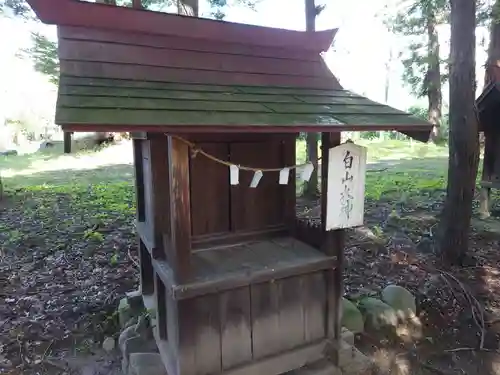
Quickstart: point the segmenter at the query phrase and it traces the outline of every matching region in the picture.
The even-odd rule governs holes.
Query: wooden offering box
[[[419,140],[427,141],[432,125],[405,113],[344,90],[319,55],[331,46],[336,30],[311,33],[251,26],[71,0],[27,0],[43,23],[58,24],[60,75],[56,121],[66,131],[131,132],[133,138],[142,295],[154,321],[156,341],[169,375],[278,375],[324,358],[326,347],[332,348],[334,361],[340,333],[343,231],[325,231],[326,193],[322,202],[321,225],[317,226],[295,219],[296,175],[295,139],[300,131],[322,133],[322,191],[328,179],[328,149],[339,144],[341,130],[399,130]],[[243,166],[264,170],[264,176],[255,188],[249,186],[254,174]],[[238,184],[231,184],[230,165],[241,165]],[[279,170],[291,166],[286,184],[279,183]]]

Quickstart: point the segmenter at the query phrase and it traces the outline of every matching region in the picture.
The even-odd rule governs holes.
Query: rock
[[[350,345],[342,340],[341,347],[339,351],[339,365],[341,369],[343,375],[365,375],[371,374],[373,364],[369,357],[366,356],[353,346]]]
[[[358,333],[363,332],[364,328],[364,322],[362,314],[359,310],[352,302],[347,299],[343,297],[342,301],[343,305],[342,312],[341,326],[346,328],[350,331],[354,333]]]
[[[115,347],[115,339],[111,337],[106,337],[102,345],[103,349],[107,352],[111,352]]]
[[[405,316],[412,316],[416,314],[416,304],[415,297],[406,289],[400,286],[396,285],[388,285],[381,293],[382,300],[388,305],[392,307],[397,313],[401,313]]]
[[[165,367],[161,359],[160,354],[156,353],[134,353],[130,355],[128,369],[128,375],[167,375]]]
[[[341,335],[342,340],[351,345],[354,346],[354,334],[346,328],[342,326],[342,330]]]
[[[392,307],[380,300],[372,297],[366,297],[359,301],[358,306],[362,313],[365,318],[365,321],[368,326],[376,330],[387,326],[396,327],[398,323],[397,315],[395,310]]]
[[[125,343],[128,339],[133,338],[140,338],[139,334],[135,331],[135,326],[131,326],[122,331],[119,337],[118,342],[119,347],[123,354],[124,352],[125,354]]]
[[[325,360],[321,360],[314,363],[308,364],[302,368],[291,371],[286,373],[286,375],[342,375],[341,370],[335,366],[329,361]]]
[[[131,319],[133,318],[132,313],[132,311],[127,298],[125,297],[120,300],[118,308],[118,315],[119,323],[121,328],[125,328],[126,323]]]

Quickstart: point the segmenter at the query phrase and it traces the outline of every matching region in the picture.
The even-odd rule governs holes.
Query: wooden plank
[[[58,99],[58,106],[62,107],[102,109],[122,109],[145,110],[161,110],[198,111],[207,111],[244,112],[271,113],[273,111],[258,103],[234,102],[223,102],[209,101],[165,99],[150,98],[144,99],[136,98],[101,96],[74,96],[60,95]]]
[[[133,143],[134,161],[135,183],[136,202],[137,212],[137,220],[140,222],[146,222],[145,194],[144,173],[143,167],[142,148],[142,140],[133,139]]]
[[[212,84],[181,83],[154,81],[127,79],[119,79],[88,77],[80,76],[62,75],[60,79],[60,86],[85,86],[115,88],[123,88],[157,90],[200,92],[222,93],[227,94],[272,95],[285,95],[296,99],[302,101],[314,103],[314,100],[319,100],[323,97],[335,99],[339,97],[355,97],[364,98],[341,88],[315,89],[295,87],[261,86],[230,85]]]
[[[319,89],[328,89],[339,88],[337,81],[333,76],[329,77],[321,77],[275,74],[259,74],[226,72],[176,68],[168,68],[162,67],[112,63],[67,60],[60,59],[60,74],[86,77],[141,80],[164,82],[206,84],[272,86],[282,86],[297,87]]]
[[[228,183],[229,177],[229,172],[227,167],[211,160],[202,155],[198,154],[193,158],[193,153],[191,153],[190,162],[191,200],[192,219],[191,217],[192,231],[192,235],[196,236],[226,232],[230,232],[230,188]],[[196,146],[213,156],[223,160],[228,158],[229,149],[228,144],[200,143]]]
[[[154,243],[154,258],[160,257],[164,259],[166,257],[167,247],[165,243],[165,238],[171,238],[171,222],[169,212],[171,205],[170,196],[164,192],[169,191],[170,181],[167,150],[167,144],[166,137],[162,134],[148,134],[150,149],[149,162],[151,166],[150,184],[152,197],[150,210],[152,211],[152,223]]]
[[[212,294],[178,302],[179,310],[179,345],[178,349],[179,369],[179,373],[183,375],[212,374],[218,374],[222,371],[221,362],[221,346],[220,323],[220,314],[218,298],[217,294]]]
[[[124,128],[128,125],[152,125],[156,126],[167,125],[179,126],[174,132],[189,132],[183,125],[192,126],[200,125],[198,132],[206,132],[209,126],[224,126],[227,132],[231,128],[238,128],[247,129],[252,126],[269,126],[276,125],[283,126],[282,130],[274,129],[279,132],[286,132],[288,127],[307,125],[309,127],[316,126],[320,128],[328,125],[337,127],[339,131],[345,129],[345,125],[330,115],[296,114],[252,113],[222,112],[194,111],[144,110],[122,109],[124,110],[108,109],[71,108],[59,107],[56,114],[56,124],[88,124],[117,125],[119,129]],[[380,119],[375,118],[374,123],[381,122]],[[364,123],[353,123],[359,126]],[[393,114],[385,117],[392,118]],[[161,132],[161,129],[155,130]],[[297,131],[296,127],[293,132]]]
[[[253,171],[241,171],[239,185],[231,186],[231,225],[233,231],[263,229],[270,226],[284,224],[285,193],[286,186],[278,184],[279,172],[265,172],[257,188],[249,188],[250,183],[253,177]],[[255,143],[239,143],[230,145],[230,158],[232,163],[258,168],[278,168],[283,167],[283,156],[281,142],[257,142]]]
[[[168,214],[172,218],[171,223],[171,245],[167,251],[167,259],[174,272],[176,281],[183,282],[189,279],[191,272],[191,227],[189,161],[189,147],[183,142],[178,139],[168,136],[168,147],[164,147],[168,152],[168,163],[169,185],[163,191],[164,196],[166,191],[170,191],[170,210]]]
[[[169,35],[181,37],[206,39],[223,43],[238,43],[249,45],[285,48],[297,50],[308,50],[316,54],[328,50],[332,43],[337,29],[311,33],[225,22],[221,22],[195,17],[183,17],[161,12],[140,11],[125,7],[112,7],[102,4],[93,4],[86,2],[76,2],[72,0],[60,0],[57,8],[54,8],[52,0],[30,0],[30,4],[41,21],[45,23],[72,26],[84,26],[90,28],[110,29],[128,32],[138,32],[150,34]]]
[[[326,319],[326,299],[327,299],[325,287],[326,287],[325,277],[323,272],[317,272],[305,275],[301,277],[300,299],[302,302],[304,313],[304,339],[306,343],[313,342],[322,338],[325,338],[326,334],[325,317]]]
[[[251,329],[252,325],[251,318],[250,291],[250,287],[244,287],[224,292],[220,294],[221,331],[221,344],[222,366],[223,370],[227,370],[252,360],[252,334]]]
[[[301,289],[301,280],[303,276],[295,276],[276,281],[279,289],[279,316],[280,336],[281,340],[280,347],[281,351],[293,349],[305,344],[305,328],[303,303],[301,299],[297,297]]]
[[[168,340],[167,319],[166,293],[166,289],[160,277],[155,273],[154,281],[155,281],[156,317],[156,321],[157,323],[154,329],[158,330],[159,337],[163,340]]]
[[[221,54],[210,52],[175,50],[93,41],[78,41],[62,39],[59,43],[58,54],[60,59],[111,63],[132,64],[147,66],[205,70],[214,72],[219,71],[237,73],[268,74],[326,77],[330,77],[331,73],[321,59],[314,61],[300,61],[237,55],[231,54]]]
[[[296,369],[303,367],[307,364],[316,362],[324,358],[324,352],[327,344],[323,341],[321,341],[316,343],[302,347],[272,356],[253,362],[247,365],[224,372],[222,375],[240,375],[273,374],[284,374]]]
[[[235,93],[231,86],[227,86],[227,92],[193,91],[188,91],[191,85],[184,85],[182,90],[172,90],[168,88],[163,89],[157,88],[133,88],[117,86],[118,87],[112,87],[69,85],[64,84],[58,88],[61,96],[67,95],[83,97],[87,96],[98,97],[114,97],[118,98],[122,97],[129,98],[146,99],[150,98],[161,99],[191,100],[217,102],[218,101],[230,102],[285,103],[302,103],[298,100],[289,95],[257,94],[251,94]],[[82,80],[81,84],[85,84],[85,80]]]
[[[296,169],[294,168],[290,170],[288,184],[284,186],[284,219],[287,227],[291,234],[293,233],[296,220]],[[282,145],[283,155],[282,165],[285,166],[296,165],[296,134],[284,136],[283,137]]]
[[[270,57],[303,61],[319,61],[320,56],[307,51],[274,47],[259,46],[237,43],[223,43],[207,40],[203,40],[191,38],[183,38],[164,35],[163,36],[150,34],[146,35],[140,33],[126,32],[119,32],[111,30],[93,29],[78,27],[67,27],[65,26],[60,28],[59,36],[63,39],[97,41],[140,46],[145,46],[178,50],[209,52],[260,57]]]
[[[153,236],[154,228],[154,210],[152,178],[152,172],[150,158],[150,143],[147,139],[140,142],[141,148],[141,153],[142,161],[141,159],[144,188],[144,210],[145,226],[143,227],[146,231],[145,235],[152,240],[153,248],[155,245]]]
[[[253,358],[256,360],[271,355],[275,354],[280,351],[281,339],[282,332],[280,331],[279,318],[279,288],[276,282],[272,281],[251,286],[252,335]]]
[[[399,115],[410,116],[406,113],[388,106],[380,105],[366,105],[344,104],[334,105],[302,104],[270,103],[266,103],[266,107],[277,113],[318,114],[341,114],[348,115],[352,114],[369,115]]]
[[[154,292],[154,272],[152,264],[151,257],[145,246],[143,242],[139,239],[138,241],[139,249],[140,272],[141,288],[141,293],[144,295],[152,295]]]

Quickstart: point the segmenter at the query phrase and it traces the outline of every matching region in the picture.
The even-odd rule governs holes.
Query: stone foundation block
[[[165,367],[161,359],[160,354],[156,353],[132,353],[129,358],[129,363],[127,375],[168,375],[166,371]]]
[[[366,356],[353,346],[344,341],[341,341],[341,347],[339,351],[339,365],[342,371],[343,375],[365,375],[371,374],[373,368],[373,364],[370,358]]]

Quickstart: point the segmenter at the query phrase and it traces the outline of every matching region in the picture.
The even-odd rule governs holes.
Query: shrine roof
[[[396,129],[403,130],[431,130],[427,122],[396,109],[375,102],[347,90],[339,89],[323,90],[317,89],[273,87],[232,85],[233,86],[172,83],[73,77],[62,76],[60,87],[56,123],[61,124],[72,124],[67,128],[76,130],[95,129],[120,130],[124,128],[137,131],[153,131],[158,127],[170,130],[188,131],[185,127],[196,128],[196,132],[217,127],[221,130],[235,131],[250,128],[255,131],[294,131],[351,130]]]
[[[203,19],[74,0],[49,0],[27,0],[42,22],[58,25],[60,76],[56,123],[69,131],[234,132],[310,132],[356,130],[397,130],[426,142],[432,128],[431,124],[401,111],[372,101],[343,89],[324,62],[320,53],[329,49],[337,30],[318,32],[302,32]]]

